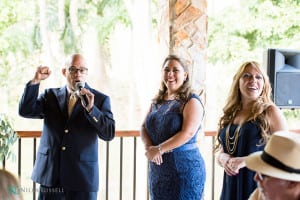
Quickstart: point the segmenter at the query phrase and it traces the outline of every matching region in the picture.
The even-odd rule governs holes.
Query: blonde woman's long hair
[[[187,61],[175,55],[168,55],[170,56],[166,57],[162,65],[162,70],[167,62],[171,60],[175,60],[180,63],[187,75],[186,79],[180,88],[178,89],[176,99],[184,101],[186,101],[192,92],[191,85],[190,81],[189,68]],[[154,103],[160,104],[161,103],[164,101],[164,97],[167,91],[167,88],[163,80],[162,79],[160,86],[160,88],[156,96],[154,97],[153,102]]]
[[[0,169],[0,199],[3,200],[23,200],[22,192],[20,184],[19,179],[16,177],[10,172],[3,169]]]
[[[249,61],[242,64],[234,76],[232,84],[230,90],[226,103],[223,109],[223,115],[220,119],[218,125],[218,131],[217,144],[215,149],[218,150],[220,147],[221,142],[220,137],[220,131],[228,125],[233,122],[234,118],[236,117],[237,113],[242,107],[241,97],[241,93],[239,87],[239,81],[248,66],[255,68],[263,77],[264,83],[263,89],[261,94],[257,100],[253,101],[251,112],[245,121],[245,122],[251,120],[259,122],[258,124],[261,130],[261,134],[262,138],[261,144],[265,144],[270,136],[270,127],[268,122],[266,119],[266,112],[268,107],[274,104],[271,98],[271,91],[272,89],[269,81],[269,77],[265,74],[258,62],[253,61]]]

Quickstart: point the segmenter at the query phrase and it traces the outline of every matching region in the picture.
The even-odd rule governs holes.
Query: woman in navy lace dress
[[[141,130],[141,137],[146,149],[146,156],[149,161],[149,184],[150,196],[152,200],[198,200],[202,199],[206,176],[205,164],[197,145],[197,137],[204,115],[204,107],[199,96],[191,91],[188,68],[184,60],[174,55],[169,55],[163,63],[161,88],[152,103]]]
[[[255,173],[245,167],[245,157],[254,152],[262,150],[271,134],[278,130],[288,129],[284,118],[278,107],[272,101],[270,96],[271,88],[269,80],[257,62],[251,61],[241,65],[234,77],[230,92],[225,106],[223,110],[223,115],[220,119],[219,123],[218,142],[217,148],[221,151],[217,158],[220,166],[224,168],[223,186],[220,200],[246,200],[257,186],[256,182],[253,180]]]

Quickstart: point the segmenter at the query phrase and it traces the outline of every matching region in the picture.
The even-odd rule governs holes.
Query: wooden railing
[[[140,199],[136,196],[137,192],[137,188],[140,184],[137,183],[138,178],[137,175],[137,165],[140,165],[141,161],[137,159],[137,139],[139,136],[139,131],[135,130],[127,130],[123,131],[116,131],[116,138],[119,138],[119,150],[119,176],[118,199],[128,199],[124,197],[123,198],[124,190],[123,188],[129,180],[123,180],[124,172],[123,173],[124,155],[124,140],[130,139],[130,141],[132,137],[133,142],[132,149],[133,153],[132,166],[132,190],[130,195],[130,199]],[[22,179],[22,139],[33,139],[32,156],[33,160],[32,167],[36,158],[37,148],[37,142],[41,135],[41,131],[17,131],[18,137],[19,137],[17,145],[18,145],[17,149],[17,168],[20,179]],[[111,159],[110,158],[111,151],[110,142],[105,142],[106,147],[105,160],[105,188],[103,192],[105,192],[105,200],[115,199],[117,198],[110,198],[111,195],[109,187],[111,183],[109,176]],[[210,187],[208,190],[210,194],[210,199],[214,199],[215,187],[215,158],[212,149],[206,149],[206,153],[211,153],[211,160],[206,160],[206,162],[212,162],[207,165],[211,167],[211,169],[207,170],[211,173],[207,177],[210,183]],[[212,137],[212,142],[211,147],[213,147],[216,134],[216,131],[205,131],[204,134],[207,137]],[[37,187],[35,183],[32,183],[32,199],[35,200],[37,199],[36,189]],[[146,195],[144,199],[149,199],[147,188],[145,183],[145,191]],[[290,130],[294,132],[300,133],[300,129],[296,130]],[[2,165],[5,169],[5,160]]]
[[[123,142],[124,138],[133,138],[133,150],[134,154],[133,163],[133,189],[132,194],[134,200],[137,198],[135,197],[136,191],[136,172],[137,158],[136,160],[137,137],[139,137],[139,131],[132,130],[128,130],[124,131],[116,131],[115,136],[120,139],[120,164],[119,168],[120,168],[119,174],[120,172],[119,187],[119,199],[121,200],[122,199],[123,189],[123,160],[124,162],[123,153]],[[19,138],[18,141],[18,175],[22,180],[22,172],[21,174],[22,164],[21,160],[22,158],[22,139],[28,138],[32,138],[33,140],[33,159],[35,162],[37,150],[37,140],[41,135],[41,131],[17,131],[17,134]],[[110,142],[105,142],[106,144],[106,167],[105,165],[106,174],[105,183],[106,181],[105,188],[105,199],[108,200],[109,198],[109,177],[108,172],[109,174],[110,154]],[[33,200],[35,200],[37,196],[36,191],[37,191],[35,183],[32,183]],[[5,161],[2,166],[5,167]]]

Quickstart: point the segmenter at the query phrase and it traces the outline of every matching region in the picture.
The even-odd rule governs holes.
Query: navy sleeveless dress
[[[220,199],[223,200],[245,200],[249,198],[250,194],[254,191],[257,186],[256,182],[253,180],[255,172],[248,169],[245,167],[239,170],[239,174],[235,176],[229,176],[224,172],[222,193]],[[254,152],[263,150],[265,145],[260,144],[262,139],[261,135],[261,131],[257,123],[252,121],[248,121],[241,127],[239,135],[239,139],[237,144],[237,148],[233,156],[236,157],[241,157],[246,156]],[[225,139],[226,132],[225,134],[226,127],[221,130],[220,136],[222,143],[223,148],[225,153],[228,153],[226,146]],[[229,136],[232,137],[238,125],[232,124],[229,130]]]
[[[197,146],[197,133],[187,143],[169,152],[162,155],[163,161],[162,165],[157,165],[153,162],[149,162],[149,180],[150,196],[152,200],[199,200],[202,198],[206,176],[205,164]],[[147,117],[145,125],[147,132],[152,141],[153,145],[158,145],[176,134],[181,129],[183,121],[182,109],[183,109],[185,102],[174,100],[163,101],[163,104],[152,104],[151,111]],[[189,98],[196,98],[202,103],[198,95],[194,94]]]

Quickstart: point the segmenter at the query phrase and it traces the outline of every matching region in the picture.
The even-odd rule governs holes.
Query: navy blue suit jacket
[[[99,183],[98,152],[98,137],[106,141],[112,140],[115,135],[115,122],[111,111],[110,98],[104,94],[91,88],[86,83],[86,88],[90,90],[94,95],[94,105],[90,113],[85,110],[81,104],[80,99],[78,100],[70,117],[68,117],[67,110],[67,87],[46,89],[43,93],[39,95],[39,84],[33,85],[28,83],[25,88],[24,92],[19,105],[19,114],[24,117],[31,118],[44,119],[43,129],[32,175],[33,181],[45,186],[57,186],[57,184],[68,190],[89,192],[98,191]]]

